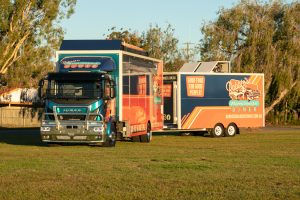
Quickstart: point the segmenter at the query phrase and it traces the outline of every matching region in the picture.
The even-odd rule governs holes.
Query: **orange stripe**
[[[248,79],[249,84],[250,83],[253,81],[254,77],[253,75],[249,77],[251,78]]]
[[[183,127],[185,127],[189,122],[192,115],[194,111],[194,110],[190,113],[189,114],[186,118],[182,126]],[[194,107],[194,109],[195,109],[195,108]]]
[[[197,119],[199,115],[202,110],[203,109],[199,109],[199,110],[196,115],[194,119],[191,123],[191,125],[187,128],[189,128],[193,125],[196,120],[197,122]]]
[[[253,84],[254,84],[257,78],[257,76],[254,76],[254,77],[251,82]]]
[[[199,118],[199,113],[204,110],[228,110],[232,109],[228,106],[209,106],[207,107],[195,107],[198,109],[194,109],[193,113],[194,111],[198,111],[200,112],[195,112],[194,116],[195,115],[192,119],[192,117],[189,118],[191,119],[189,124],[188,125],[186,124],[181,128],[188,129],[198,120],[194,118]]]
[[[190,114],[189,112],[186,116],[185,114],[184,117],[182,119],[181,124],[183,125],[186,120]]]
[[[189,127],[196,115],[197,115],[199,107],[195,107],[193,111],[187,120],[186,124],[184,125],[187,127]]]
[[[198,112],[199,107],[195,107],[192,112],[190,116],[188,118],[186,122],[183,126],[183,128],[189,127],[190,124],[193,120],[195,116]]]
[[[231,109],[231,107],[227,106],[209,106],[205,107],[201,107],[202,110],[206,110],[207,108],[207,110],[220,109]]]
[[[183,124],[187,116],[188,115],[184,115],[181,120],[181,124]]]
[[[195,122],[194,118],[197,117],[198,113],[200,113],[200,111],[205,110],[225,110],[232,109],[228,106],[209,106],[207,107],[195,107],[190,115],[191,116],[188,116],[184,124],[182,122],[182,128],[185,129],[186,129],[191,126],[190,124]]]
[[[257,77],[257,78],[254,84],[257,85],[258,85],[259,81],[260,83],[261,77]]]

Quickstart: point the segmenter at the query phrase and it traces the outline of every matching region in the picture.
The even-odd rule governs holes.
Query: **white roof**
[[[197,70],[193,72],[213,72],[213,70],[216,66],[218,63],[218,61],[213,61],[209,62],[202,62],[200,66],[196,69]]]
[[[185,63],[181,68],[179,71],[180,72],[197,72],[210,73],[214,73],[214,71],[213,71],[217,66],[220,62],[220,64],[229,63],[228,61],[212,61],[208,62],[197,62]],[[230,63],[228,66],[228,72],[230,72]]]
[[[195,71],[201,63],[202,62],[191,62],[189,63],[184,63],[184,64],[179,71],[180,72],[195,72]]]

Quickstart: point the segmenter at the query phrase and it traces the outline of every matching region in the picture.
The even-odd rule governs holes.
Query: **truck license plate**
[[[57,136],[57,139],[62,140],[70,140],[70,136]]]

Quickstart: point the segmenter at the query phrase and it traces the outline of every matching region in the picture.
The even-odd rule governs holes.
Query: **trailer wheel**
[[[140,136],[141,142],[149,143],[152,139],[151,125],[149,121],[147,124],[147,133],[143,135]]]
[[[238,126],[237,128],[236,124],[232,123],[230,123],[226,129],[225,134],[225,136],[230,137],[231,137],[235,136],[238,132]]]
[[[217,123],[211,131],[211,137],[222,137],[224,135],[225,129],[223,125],[224,124],[218,123]]]

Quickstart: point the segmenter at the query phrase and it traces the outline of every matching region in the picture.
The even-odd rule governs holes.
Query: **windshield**
[[[100,81],[67,81],[51,80],[50,82],[49,80],[49,85],[47,91],[47,97],[50,98],[72,99],[82,98],[86,99],[97,98],[101,98],[102,96],[101,85]]]

